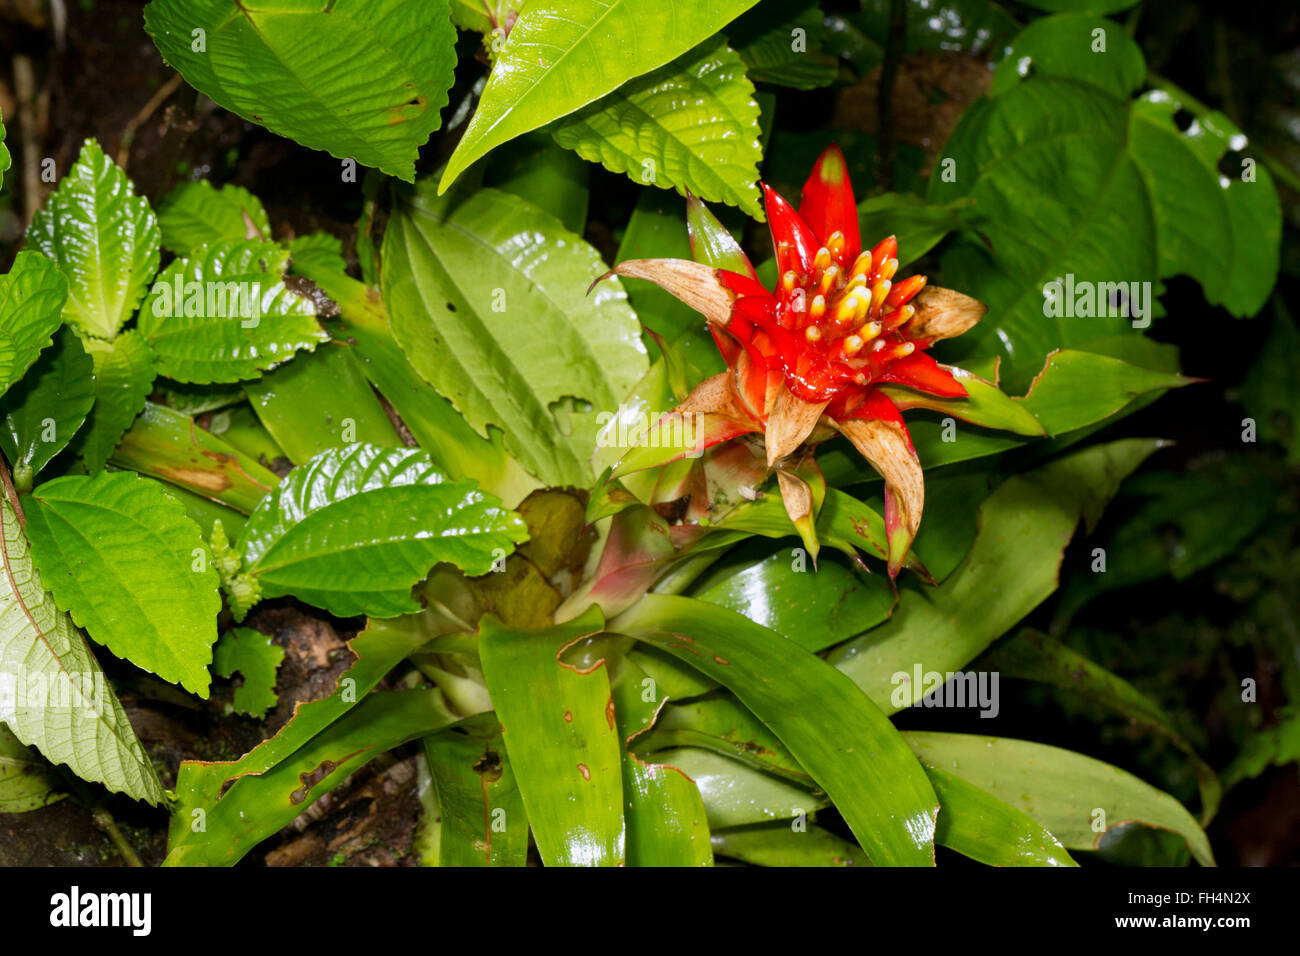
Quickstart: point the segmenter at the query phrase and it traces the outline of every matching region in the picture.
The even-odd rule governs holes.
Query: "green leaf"
[[[14,482],[20,492],[29,490],[34,479],[49,461],[67,446],[83,423],[94,402],[93,364],[74,333],[66,327],[59,334],[57,344],[40,357],[29,374],[0,400],[5,419],[0,427],[0,445],[13,469]]]
[[[386,449],[359,443],[342,449],[328,449],[289,473],[251,514],[239,542],[246,572],[259,582],[266,598],[290,594],[342,617],[361,614],[387,618],[419,609],[409,591],[437,562],[450,562],[471,575],[483,574],[527,535],[521,519],[467,481],[450,482],[434,468],[428,454],[416,449]]]
[[[609,682],[603,662],[581,670],[560,660],[559,652],[585,635],[600,631],[604,620],[595,609],[576,619],[552,628],[530,631],[507,630],[489,616],[480,623],[478,641],[484,674],[542,861],[549,866],[617,866],[625,862],[625,833],[622,806],[621,749],[615,728]]]
[[[717,855],[759,866],[784,867],[868,867],[872,864],[858,847],[818,826],[809,825],[797,830],[787,823],[771,823],[724,830],[712,835],[713,850]]]
[[[0,116],[0,185],[3,185],[3,174],[10,168],[11,160],[10,154],[4,142],[5,138],[5,129],[2,116]]]
[[[758,107],[741,58],[718,36],[655,71],[631,81],[604,98],[559,121],[552,129],[557,142],[616,173],[625,173],[636,182],[693,193],[705,199],[739,206],[754,218],[763,218],[761,198],[757,183],[761,155]]]
[[[933,204],[921,197],[910,193],[886,193],[866,199],[857,205],[859,228],[865,244],[870,245],[890,235],[896,236],[898,241],[898,258],[901,266],[906,266],[923,256],[951,232],[962,228],[964,211],[973,205],[970,199],[961,198],[945,204]]]
[[[197,525],[187,517],[183,507],[156,483],[126,472],[101,473],[93,477],[71,475],[50,480],[23,498],[33,558],[59,606],[68,609],[74,621],[113,653],[204,698],[209,695],[211,647],[217,638],[216,617],[221,608],[217,577]]]
[[[979,862],[994,866],[1077,866],[1057,838],[1025,812],[947,772],[931,767],[929,777],[941,804],[936,835],[936,842]]]
[[[1187,755],[1197,776],[1202,802],[1201,820],[1206,824],[1214,817],[1222,792],[1221,785],[1213,769],[1201,758],[1163,710],[1129,683],[1061,643],[1030,629],[1025,629],[1012,638],[998,644],[982,660],[988,668],[1008,678],[1019,678],[1047,683],[1068,694],[1077,694],[1160,736]]]
[[[136,329],[132,329],[109,340],[85,339],[82,343],[93,361],[94,404],[84,428],[77,436],[74,447],[91,473],[99,471],[145,407],[156,375],[154,354]]]
[[[589,202],[589,167],[580,156],[560,146],[548,131],[539,130],[524,135],[512,149],[495,154],[485,175],[485,185],[516,195],[559,219],[566,229],[578,235],[585,232]]]
[[[285,655],[284,649],[271,641],[270,637],[255,630],[241,627],[227,631],[215,645],[212,670],[220,677],[229,678],[238,670],[244,682],[234,690],[233,705],[235,711],[261,720],[279,700],[274,690],[277,670]]]
[[[168,854],[163,866],[234,865],[250,849],[291,822],[294,818],[374,758],[405,743],[444,728],[456,720],[438,690],[408,690],[374,694],[266,773],[243,775],[210,803],[203,805],[205,830],[191,836],[192,816],[173,812]]]
[[[493,719],[487,733],[463,733],[451,728],[424,738],[424,748],[441,815],[441,832],[438,866],[525,866],[529,842],[528,819],[515,776],[496,723]]]
[[[829,85],[837,79],[839,71],[836,59],[821,49],[823,26],[822,12],[816,2],[801,2],[794,11],[764,4],[738,20],[726,32],[744,61],[750,80],[803,90],[810,90]]]
[[[1187,843],[1194,857],[1205,866],[1215,865],[1207,837],[1188,812],[1175,799],[1118,768],[1080,754],[1033,742],[986,736],[913,731],[904,735],[927,767],[945,772],[1028,814],[1069,849],[1095,850],[1107,830],[1120,824],[1136,822],[1177,832]]]
[[[1223,781],[1225,788],[1229,789],[1246,779],[1256,778],[1270,766],[1283,766],[1300,761],[1300,714],[1284,710],[1279,715],[1279,723],[1258,731],[1246,738],[1239,752],[1223,773]]]
[[[62,323],[62,313],[69,285],[51,259],[36,252],[25,251],[18,253],[10,272],[0,278],[0,395],[21,378],[51,341],[52,336]]]
[[[673,766],[695,782],[705,807],[708,825],[713,832],[729,828],[776,820],[793,820],[828,805],[825,795],[810,793],[808,787],[798,787],[724,756],[694,746],[655,751],[653,757],[656,764]]]
[[[903,592],[893,616],[883,625],[834,650],[828,660],[850,677],[880,708],[891,714],[920,700],[924,689],[911,679],[916,665],[925,673],[955,671],[973,659],[1056,589],[1060,557],[1082,516],[1092,526],[1121,481],[1159,445],[1153,440],[1127,439],[1078,451],[1037,470],[1007,479],[980,507],[978,536],[967,557],[940,587],[927,593]]]
[[[27,241],[56,262],[68,281],[68,296],[63,316],[84,334],[111,339],[134,312],[159,264],[160,234],[157,219],[146,198],[134,195],[134,187],[121,168],[105,155],[96,140],[87,139],[79,157],[27,229]]]
[[[900,386],[880,386],[885,393],[902,412],[912,408],[923,408],[958,418],[986,428],[1010,431],[1021,435],[1044,436],[1048,433],[1043,425],[1024,404],[1005,394],[995,385],[964,369],[949,367],[951,374],[967,391],[967,397],[945,399]]]
[[[497,58],[475,113],[442,176],[439,192],[445,191],[476,159],[515,137],[575,111],[623,85],[626,81],[655,69],[686,52],[753,5],[756,0],[720,0],[704,6],[691,0],[545,0],[529,4],[516,20]]]
[[[220,242],[257,238],[248,234],[248,222],[252,224],[263,240],[271,237],[269,218],[260,200],[246,189],[231,184],[216,189],[207,179],[180,184],[159,204],[158,217],[163,245],[180,256],[187,256],[200,247]]]
[[[412,181],[418,149],[438,127],[453,79],[456,37],[447,0],[407,3],[396,0],[338,0],[324,5],[293,0],[263,0],[254,7],[214,0],[153,0],[145,10],[145,28],[166,60],[192,85],[224,108],[304,145]],[[204,47],[196,50],[195,30],[203,30]]]
[[[245,384],[245,391],[260,421],[293,463],[300,464],[327,448],[362,442],[387,447],[398,447],[401,441],[365,376],[362,366],[351,347],[326,342],[314,351],[265,374],[259,380]]]
[[[872,861],[879,865],[933,865],[933,832],[938,803],[922,772],[883,713],[825,662],[779,635],[725,609],[696,600],[651,594],[610,624],[611,629],[636,637],[672,654],[728,688],[777,735],[834,802]]]
[[[121,705],[82,637],[45,589],[29,554],[27,541],[8,497],[0,494],[0,554],[5,572],[0,578],[0,718],[23,744],[36,747],[51,763],[63,763],[83,779],[104,784],[110,790],[155,804],[161,803],[164,795],[156,774]]]
[[[1024,0],[1025,5],[1042,10],[1051,11],[1078,11],[1102,14],[1115,13],[1133,7],[1137,0]]]
[[[1273,298],[1273,318],[1268,338],[1240,388],[1241,402],[1255,422],[1259,440],[1277,442],[1286,448],[1288,464],[1300,465],[1300,382],[1294,374],[1288,357],[1300,353],[1300,330],[1281,297]]]
[[[1036,76],[1051,76],[1091,85],[1125,99],[1142,85],[1147,70],[1140,47],[1118,22],[1086,13],[1066,13],[1033,21],[1015,40],[1009,54],[998,66],[989,92],[994,96],[1004,92],[1032,72]]]
[[[42,808],[63,799],[68,794],[59,792],[60,780],[47,763],[21,743],[5,725],[0,722],[0,813],[19,813]],[[0,146],[0,162],[4,161],[2,144]]]
[[[612,412],[646,371],[647,363],[636,322],[620,285],[611,278],[586,294],[587,286],[605,270],[596,251],[549,216],[515,196],[484,188],[466,197],[435,198],[427,181],[392,215],[383,246],[383,288],[395,338],[418,373],[452,403],[481,435],[493,424],[504,430],[506,446],[525,468],[550,486],[588,486],[593,476],[588,459],[595,447],[598,413]]]
[[[192,418],[148,401],[143,411],[113,452],[113,464],[166,481],[247,514],[252,511],[279,480],[277,475],[220,438],[197,426]]]

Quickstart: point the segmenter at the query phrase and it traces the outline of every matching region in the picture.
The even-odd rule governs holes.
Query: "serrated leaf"
[[[180,184],[159,204],[158,215],[163,245],[180,256],[186,256],[199,247],[219,242],[249,239],[247,217],[262,238],[269,239],[271,234],[269,219],[261,201],[246,189],[231,184],[215,189],[208,180]]]
[[[19,252],[9,273],[0,277],[0,393],[22,377],[39,355],[52,341],[51,337],[62,322],[62,313],[68,293],[68,284],[56,265],[44,255],[31,251]]]
[[[705,199],[739,206],[753,217],[762,218],[757,166],[761,160],[759,109],[741,57],[720,38],[713,38],[655,71],[630,82],[600,100],[559,121],[552,130],[557,143],[614,172],[627,174],[633,181],[693,193]]]
[[[159,264],[160,233],[156,216],[144,196],[136,196],[131,181],[92,138],[84,142],[80,156],[27,229],[27,242],[55,261],[68,280],[69,292],[63,316],[84,334],[105,338],[113,337],[134,312]]]
[[[761,6],[735,23],[728,33],[729,39],[736,47],[748,70],[749,77],[755,82],[762,82],[804,90],[826,86],[835,81],[839,74],[837,59],[821,50],[821,36],[824,30],[822,13],[817,2],[804,2],[792,11],[772,5]]]
[[[271,641],[270,637],[255,630],[241,627],[229,631],[221,637],[214,650],[213,669],[218,676],[228,678],[238,671],[243,679],[243,684],[234,690],[233,703],[235,711],[259,719],[263,718],[268,710],[276,705],[278,698],[274,691],[277,670],[285,655],[284,649]]]
[[[440,112],[447,102],[455,65],[455,33],[447,0],[335,0],[325,3],[296,0],[261,0],[256,4],[231,4],[222,0],[153,0],[145,10],[145,27],[166,60],[194,87],[227,109],[307,146],[412,181],[418,149],[440,125]],[[204,30],[205,49],[194,50],[194,30]]]
[[[606,270],[596,251],[549,216],[518,197],[485,188],[465,198],[435,198],[429,181],[393,214],[384,241],[382,279],[393,335],[418,373],[453,404],[475,430],[487,437],[489,424],[503,429],[508,450],[533,474],[551,486],[591,484],[589,459],[595,444],[598,414],[613,411],[646,371],[647,362],[638,324],[617,281],[607,279],[586,295],[588,284]]]
[[[186,514],[183,506],[154,481],[126,472],[103,472],[93,477],[69,475],[45,483],[23,498],[33,559],[56,600],[91,637],[117,655],[206,699],[210,682],[211,645],[217,640],[216,617],[221,608],[217,574],[197,526]]]
[[[0,444],[13,469],[14,480],[20,490],[27,490],[43,467],[70,443],[90,411],[95,399],[92,361],[71,329],[64,327],[55,346],[41,356],[25,378],[5,394],[0,404],[4,419],[0,427]]]
[[[262,372],[288,360],[299,349],[311,350],[328,336],[316,321],[313,302],[289,290],[282,281],[289,253],[275,243],[254,240],[217,243],[197,250],[193,257],[175,260],[158,277],[139,316],[138,329],[154,351],[159,372],[179,381],[194,383],[225,383],[257,378]]]
[[[243,571],[258,580],[266,598],[290,594],[342,617],[362,614],[387,618],[419,609],[409,591],[437,562],[451,562],[471,576],[481,574],[528,536],[521,519],[467,481],[452,482],[436,471],[427,453],[417,449],[385,449],[361,444],[326,450],[290,472],[253,511],[237,546],[243,557]]]
[[[529,4],[517,18],[497,58],[473,119],[443,172],[439,191],[445,191],[458,176],[476,160],[499,145],[591,103],[625,83],[680,56],[753,5],[756,0],[718,0],[706,5],[693,0],[543,0]]]
[[[135,419],[143,409],[156,375],[153,353],[137,330],[132,329],[110,340],[87,339],[82,342],[93,362],[94,390],[94,404],[85,426],[77,436],[74,448],[84,461],[88,472],[93,473],[101,469]]]
[[[51,763],[64,763],[81,778],[104,784],[107,788],[157,805],[164,798],[160,782],[119,702],[82,637],[44,588],[30,557],[27,541],[8,497],[0,495],[0,551],[3,557],[0,579],[0,718],[23,744],[36,747]]]

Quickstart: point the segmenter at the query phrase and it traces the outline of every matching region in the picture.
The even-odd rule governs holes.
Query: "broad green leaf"
[[[762,218],[761,196],[757,184],[761,155],[758,107],[741,58],[720,37],[709,40],[661,68],[628,83],[602,99],[560,120],[552,129],[557,142],[616,173],[624,173],[637,182],[695,194],[707,200],[739,206],[754,218]]]
[[[23,499],[33,558],[59,606],[68,610],[74,622],[113,653],[204,698],[208,696],[213,645],[217,640],[216,617],[221,608],[217,575],[197,525],[186,516],[183,507],[154,482],[126,472],[103,472],[93,477],[70,475],[47,481]]]
[[[1025,5],[1042,10],[1050,11],[1085,12],[1104,14],[1114,13],[1125,10],[1135,5],[1138,0],[1024,0]]]
[[[504,47],[499,52],[475,114],[443,173],[439,191],[445,191],[474,161],[501,144],[587,105],[632,79],[657,68],[686,52],[753,5],[756,0],[718,0],[705,6],[692,0],[542,0],[528,4],[514,23]]]
[[[312,300],[289,290],[282,279],[289,253],[274,243],[259,241],[232,241],[201,247],[189,258],[174,260],[158,277],[139,316],[138,330],[156,354],[158,371],[178,381],[196,383],[231,382],[256,378],[262,372],[290,359],[298,349],[310,350],[328,337],[316,321]]]
[[[933,865],[933,834],[937,802],[921,771],[884,715],[840,674],[791,641],[728,610],[693,599],[650,595],[610,624],[611,629],[638,638],[678,657],[729,689],[776,734],[834,802],[872,861],[880,865]]]
[[[560,651],[585,635],[602,630],[603,618],[594,610],[566,624],[542,630],[520,631],[506,629],[489,616],[480,623],[478,641],[483,671],[542,861],[548,865],[617,866],[625,862],[625,835],[619,739],[616,732],[608,677],[603,662],[583,671],[560,660]]]
[[[145,408],[113,452],[113,464],[160,479],[247,514],[253,510],[279,480],[276,474],[213,434],[198,427],[190,417],[153,403],[146,403]]]
[[[257,416],[291,461],[299,465],[325,449],[361,442],[387,447],[398,447],[402,442],[366,379],[361,363],[349,346],[326,342],[314,351],[265,374],[259,380],[245,384],[244,389]]]
[[[252,629],[240,627],[226,632],[215,646],[213,657],[213,672],[221,677],[230,678],[237,672],[242,676],[242,683],[233,693],[233,706],[235,711],[258,719],[264,718],[267,712],[276,705],[278,698],[274,690],[277,670],[284,657],[284,649],[273,643],[268,636]]]
[[[173,812],[168,853],[163,866],[235,865],[254,845],[268,838],[374,758],[398,746],[446,727],[456,720],[438,690],[409,690],[371,694],[351,712],[317,735],[281,763],[264,773],[244,775],[204,807],[204,832],[193,832],[191,816]]]
[[[69,328],[63,328],[54,347],[44,352],[26,377],[3,396],[0,406],[5,418],[0,426],[0,444],[13,470],[13,481],[20,492],[30,490],[33,481],[47,463],[67,446],[83,423],[94,402],[93,364],[74,333]]]
[[[1271,330],[1259,356],[1253,364],[1240,388],[1241,402],[1255,423],[1259,440],[1279,443],[1286,449],[1288,464],[1300,463],[1300,402],[1300,382],[1294,374],[1289,357],[1300,353],[1300,331],[1280,296],[1275,296]]]
[[[998,65],[990,91],[993,96],[1002,93],[1031,73],[1036,76],[1051,76],[1092,85],[1120,97],[1128,97],[1141,86],[1146,74],[1146,68],[1140,47],[1118,22],[1086,13],[1066,13],[1033,21],[1015,40],[1009,55]]]
[[[737,761],[694,746],[655,751],[652,757],[656,764],[674,766],[695,782],[706,810],[708,824],[712,831],[770,821],[797,819],[829,804],[825,797],[749,767]]]
[[[1164,738],[1188,757],[1197,776],[1202,802],[1201,821],[1207,825],[1216,812],[1223,789],[1215,772],[1199,755],[1163,710],[1129,683],[1063,644],[1037,631],[1025,629],[1012,638],[995,646],[982,660],[989,668],[1007,678],[1017,678],[1047,683],[1068,694],[1076,694]]]
[[[220,242],[257,238],[269,239],[272,235],[269,219],[261,201],[246,189],[230,184],[215,189],[209,180],[181,183],[159,204],[158,217],[163,246],[180,256],[188,256],[200,247]],[[258,236],[248,235],[250,221]]]
[[[935,842],[980,862],[994,866],[1077,866],[1056,837],[1022,810],[940,769],[930,768],[929,778],[941,803]]]
[[[527,470],[549,485],[589,486],[593,477],[588,460],[595,445],[598,414],[613,411],[646,371],[647,363],[636,322],[620,285],[611,279],[585,290],[605,270],[596,251],[549,216],[515,196],[484,188],[463,197],[434,198],[428,181],[394,213],[383,242],[383,288],[394,336],[419,374],[452,403],[481,435],[493,424],[504,430],[506,446]]]
[[[1001,5],[984,0],[944,0],[941,4],[906,3],[905,53],[969,51],[995,61],[1004,55],[1003,44],[1019,33],[1022,27]],[[840,17],[833,15],[827,17],[828,34],[840,33],[839,41],[862,74],[882,60],[889,39],[893,0],[860,0],[861,12]],[[860,38],[843,37],[844,23],[834,23],[842,18],[862,33]],[[864,55],[873,52],[875,56],[863,59]]]
[[[761,5],[732,24],[725,33],[744,61],[750,80],[805,90],[828,86],[838,78],[839,70],[836,58],[822,51],[823,16],[818,3],[802,1],[791,5]]]
[[[68,795],[57,791],[61,782],[51,767],[36,754],[22,744],[4,724],[0,722],[0,813],[19,813],[42,808],[62,799]],[[0,164],[4,163],[3,148],[0,143]]]
[[[1133,105],[1130,127],[1131,150],[1145,178],[1156,209],[1162,275],[1186,274],[1198,280],[1209,303],[1222,305],[1238,317],[1252,316],[1264,306],[1278,276],[1282,217],[1279,199],[1268,169],[1250,156],[1250,142],[1222,112],[1198,110],[1187,130],[1180,130],[1174,120],[1183,103],[1165,90],[1151,90]],[[1228,157],[1235,155],[1237,161],[1227,168]]]
[[[165,59],[193,86],[223,107],[303,145],[412,181],[418,149],[440,125],[440,111],[447,103],[456,60],[455,38],[447,0],[407,3],[400,0],[261,0],[255,5],[231,4],[218,0],[153,0],[145,10],[145,27]],[[203,47],[196,48],[195,30],[202,31]]]
[[[719,831],[712,835],[713,850],[717,855],[759,866],[788,867],[828,867],[871,866],[869,859],[858,847],[818,826],[808,825],[796,830],[790,823],[769,823]]]
[[[158,777],[116,696],[81,635],[45,589],[30,556],[27,541],[8,497],[0,494],[0,544],[5,572],[0,579],[0,718],[23,744],[36,747],[51,763],[63,763],[83,779],[104,784],[109,789],[154,804],[162,803],[163,793]]]
[[[1027,741],[972,735],[913,731],[904,735],[927,767],[949,774],[1028,814],[1068,849],[1096,850],[1106,830],[1119,824],[1136,822],[1177,832],[1187,843],[1194,857],[1208,867],[1215,864],[1208,840],[1196,821],[1175,799],[1118,768],[1074,752]]]
[[[287,245],[291,255],[290,270],[293,274],[304,275],[310,278],[320,274],[325,274],[343,279],[350,279],[346,272],[346,263],[343,256],[341,239],[327,232],[319,231],[292,239]],[[323,279],[319,281],[313,279],[324,289],[327,283]]]
[[[441,815],[441,831],[438,866],[525,866],[529,842],[528,818],[499,730],[489,714],[489,734],[463,733],[451,728],[424,738],[424,748]]]
[[[1257,777],[1271,766],[1280,766],[1300,762],[1300,715],[1284,709],[1279,715],[1279,722],[1252,734],[1245,740],[1239,752],[1223,773],[1224,788],[1230,789],[1244,780]]]
[[[64,317],[84,334],[111,339],[134,312],[159,264],[160,234],[157,219],[146,198],[135,196],[133,184],[92,138],[84,142],[80,156],[31,223],[26,236],[31,246],[55,261],[68,281],[68,297],[63,311]]]
[[[1008,396],[995,385],[966,370],[954,367],[947,367],[951,374],[968,392],[963,398],[941,398],[900,386],[880,386],[885,393],[902,412],[912,408],[923,408],[967,421],[985,428],[1009,431],[1022,435],[1045,436],[1047,432],[1044,426],[1024,404]]]
[[[912,193],[887,193],[864,200],[857,207],[860,231],[864,244],[869,248],[878,241],[892,235],[897,237],[899,263],[904,267],[923,256],[950,233],[962,228],[964,211],[973,204],[971,200],[963,198],[944,204],[934,204]]]
[[[83,344],[93,362],[94,403],[85,425],[76,438],[74,449],[83,459],[89,472],[94,473],[101,469],[132,424],[144,409],[156,376],[155,358],[147,343],[136,329],[132,329],[109,340],[85,339]]]
[[[1159,445],[1153,440],[1128,439],[1084,449],[1039,469],[1008,479],[980,505],[978,537],[966,558],[941,586],[927,593],[903,592],[893,616],[885,624],[834,650],[828,659],[889,714],[920,701],[924,690],[911,679],[915,670],[945,674],[964,666],[1057,589],[1060,557],[1082,516],[1091,528],[1121,481]]]
[[[409,591],[437,562],[450,562],[471,575],[483,574],[527,535],[521,519],[467,481],[448,481],[419,449],[383,449],[373,445],[360,444],[324,451],[289,473],[251,514],[239,542],[244,571],[258,581],[266,598],[290,594],[342,617],[361,614],[387,618],[419,609]]]
[[[68,284],[56,266],[49,258],[36,252],[25,251],[18,254],[9,273],[0,277],[0,395],[21,378],[52,340],[52,336],[62,323],[62,313],[68,293]]]
[[[589,201],[589,167],[582,157],[560,146],[548,131],[539,130],[524,135],[512,149],[495,155],[485,177],[485,185],[516,195],[555,217],[571,232],[581,236],[585,231]]]

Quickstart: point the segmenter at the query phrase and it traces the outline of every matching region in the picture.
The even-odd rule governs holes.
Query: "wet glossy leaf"
[[[455,65],[455,38],[447,0],[424,0],[416,4],[390,0],[335,0],[327,5],[289,0],[264,0],[255,6],[230,6],[220,0],[153,0],[145,10],[145,28],[168,63],[182,74],[191,85],[226,109],[313,149],[319,149],[410,181],[419,148],[440,125],[440,112],[447,102]],[[195,29],[203,31],[204,49],[195,50]]]
[[[588,486],[592,478],[589,462],[600,412],[612,412],[645,372],[647,364],[636,321],[616,280],[602,282],[587,296],[586,287],[605,270],[595,250],[563,228],[557,220],[515,196],[486,188],[464,196],[433,197],[428,181],[394,215],[384,239],[383,284],[394,336],[419,374],[453,403],[473,428],[485,436],[491,424],[504,430],[506,447],[532,473],[548,484]]]
[[[232,184],[216,188],[207,180],[185,182],[174,189],[159,205],[158,216],[163,245],[179,256],[187,256],[200,247],[218,242],[271,237],[270,220],[260,200],[246,189]],[[259,236],[249,235],[249,223]]]
[[[520,197],[555,217],[571,232],[581,236],[585,230],[589,200],[589,167],[582,157],[560,146],[547,131],[539,130],[525,135],[508,151],[503,151],[493,156],[492,164],[485,175],[485,185]]]
[[[77,435],[73,446],[91,473],[98,472],[113,453],[115,448],[144,408],[157,374],[154,354],[137,330],[132,329],[109,340],[83,339],[83,344],[93,363],[94,404],[83,428]]]
[[[689,0],[547,0],[527,6],[511,28],[507,42],[498,54],[475,114],[443,174],[439,191],[444,191],[473,162],[497,146],[578,109],[623,85],[627,81],[657,68],[686,52],[754,4],[755,0],[723,0],[704,6]],[[656,29],[644,29],[652,21]]]
[[[387,618],[419,609],[409,591],[436,563],[446,560],[472,575],[485,573],[527,535],[521,519],[467,481],[451,482],[434,468],[428,454],[416,449],[383,449],[372,445],[360,444],[324,451],[289,473],[251,514],[239,542],[244,571],[259,583],[264,597],[291,594],[343,617],[360,614]]]
[[[127,472],[101,473],[93,477],[67,475],[44,483],[23,499],[33,558],[59,606],[67,609],[75,623],[115,654],[206,699],[210,682],[211,647],[217,640],[216,617],[221,608],[217,574],[197,525],[186,516],[183,508],[155,482]]]
[[[529,842],[528,818],[500,733],[465,733],[450,729],[425,737],[424,747],[441,814],[441,832],[438,866],[525,866]],[[490,731],[498,731],[494,719],[487,714]]]
[[[625,830],[622,809],[621,753],[607,674],[603,661],[584,671],[560,661],[561,650],[581,637],[601,630],[603,619],[594,611],[558,627],[529,631],[506,630],[490,617],[481,622],[478,641],[483,670],[542,861],[548,865],[620,866],[625,860]]]
[[[50,258],[35,252],[19,252],[10,271],[0,278],[0,394],[20,379],[52,340],[52,335],[60,326],[68,292],[68,283]]]
[[[289,253],[274,243],[259,241],[234,241],[202,247],[190,258],[174,260],[158,277],[139,316],[138,329],[155,353],[159,372],[179,381],[197,383],[230,382],[256,378],[262,372],[290,359],[298,349],[310,350],[328,337],[315,320],[316,309],[310,300],[289,290],[282,281]]]
[[[817,3],[797,2],[789,5],[762,5],[734,22],[726,31],[731,43],[738,50],[752,81],[807,90],[827,86],[837,79],[839,70],[836,58],[821,50],[822,13]]]
[[[556,142],[617,173],[625,173],[636,182],[693,193],[705,199],[739,206],[754,218],[762,218],[757,166],[761,159],[759,113],[741,58],[720,38],[713,38],[653,72],[631,81],[597,102],[562,119],[554,127]]]
[[[1004,92],[1028,75],[1057,77],[1091,85],[1120,97],[1128,97],[1140,87],[1145,77],[1146,68],[1140,47],[1119,23],[1100,16],[1084,13],[1064,13],[1032,21],[1014,41],[1009,55],[998,66],[990,92],[994,95]]]
[[[1070,849],[1095,850],[1106,830],[1122,823],[1136,822],[1173,831],[1183,837],[1196,859],[1204,865],[1215,865],[1207,837],[1191,816],[1175,799],[1116,767],[1071,751],[1027,741],[963,734],[909,732],[904,735],[925,764],[961,780],[1026,813]]]
[[[653,761],[678,768],[695,782],[705,806],[708,825],[712,831],[776,820],[791,820],[829,805],[826,798],[754,769],[734,760],[703,749],[684,747],[654,751]]]
[[[875,706],[821,660],[779,635],[721,607],[686,598],[649,595],[610,626],[671,653],[727,687],[776,734],[835,803],[870,857],[879,865],[933,865],[933,823],[938,806],[931,789],[892,726]],[[785,675],[783,681],[772,681],[771,674]]]
[[[67,446],[83,423],[94,401],[93,363],[72,331],[66,328],[61,331],[53,348],[46,350],[23,380],[11,388],[0,401],[0,410],[4,416],[0,429],[0,444],[13,470],[14,482],[20,491],[29,490],[32,482],[48,462]]]
[[[929,778],[941,803],[935,842],[980,862],[994,866],[1076,866],[1060,842],[1046,829],[1025,812],[941,769],[930,768]]]
[[[51,763],[64,764],[83,779],[104,784],[110,790],[158,805],[164,799],[161,785],[119,701],[81,635],[44,587],[30,556],[27,541],[8,497],[0,494],[0,548],[6,573],[0,580],[0,678],[5,688],[0,697],[0,718],[23,744],[37,748]]]
[[[27,233],[28,244],[55,261],[68,281],[68,296],[63,313],[68,322],[89,336],[112,337],[133,314],[159,264],[160,232],[155,214],[144,197],[136,197],[132,183],[92,138],[84,142],[80,156],[31,223]]]
[[[759,866],[800,867],[826,867],[871,866],[867,856],[858,847],[819,827],[806,824],[798,830],[788,823],[772,823],[724,830],[713,834],[713,849],[717,855]]]

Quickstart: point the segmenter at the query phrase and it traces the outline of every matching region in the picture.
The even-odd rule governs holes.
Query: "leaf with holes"
[[[528,536],[522,519],[468,481],[450,481],[435,469],[427,453],[416,449],[386,449],[359,444],[325,451],[290,472],[255,509],[246,524],[238,548],[243,557],[243,570],[259,583],[266,598],[290,594],[342,617],[360,614],[389,618],[419,609],[409,591],[438,562],[451,562],[471,576],[483,574]]]
[[[107,788],[157,805],[164,799],[161,784],[118,700],[82,636],[44,588],[30,555],[28,544],[8,496],[0,495],[0,557],[0,718],[23,744],[36,747],[51,763],[63,763],[83,779],[104,784]]]
[[[23,499],[33,559],[60,606],[68,609],[74,621],[115,654],[206,699],[208,694],[211,647],[217,638],[216,617],[221,608],[217,574],[197,526],[159,483],[124,472],[103,472],[93,477],[71,475],[51,480]]]
[[[113,337],[134,312],[159,264],[160,234],[157,219],[146,198],[135,195],[133,184],[93,139],[87,139],[79,157],[27,229],[27,242],[56,262],[68,281],[69,293],[64,309],[65,318],[84,334],[106,338]]]
[[[418,150],[438,126],[453,78],[456,36],[447,0],[407,3],[400,0],[333,0],[329,4],[296,0],[261,0],[256,4],[233,4],[220,0],[153,0],[145,10],[145,28],[166,60],[194,87],[230,111],[313,149],[319,149],[411,181]],[[203,31],[203,49],[196,49],[195,31]]]
[[[559,121],[553,130],[556,141],[587,159],[639,182],[696,194],[705,199],[739,206],[753,217],[762,218],[757,166],[761,159],[759,112],[741,57],[720,38],[711,39],[655,71],[630,82],[595,103]]]
[[[141,309],[138,329],[156,355],[158,371],[171,378],[190,383],[224,383],[256,378],[264,371],[290,359],[299,348],[309,351],[329,337],[317,324],[313,302],[289,290],[282,279],[289,253],[275,243],[255,241],[223,242],[203,247],[190,258],[177,260],[164,269],[152,287],[149,302]]]

